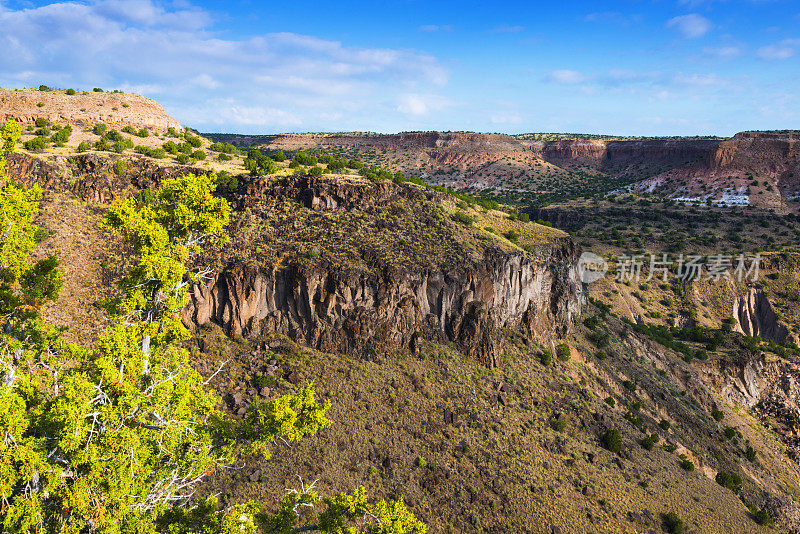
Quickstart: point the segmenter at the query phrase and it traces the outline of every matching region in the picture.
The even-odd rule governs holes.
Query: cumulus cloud
[[[515,25],[499,25],[489,30],[489,33],[495,34],[510,33],[516,33],[524,31],[525,28],[523,26]]]
[[[787,39],[775,44],[762,47],[758,49],[757,54],[760,58],[768,60],[784,60],[793,57],[796,53],[798,48],[800,48],[800,39]]]
[[[724,60],[732,59],[741,56],[744,52],[743,47],[736,45],[727,45],[729,46],[707,47],[703,47],[703,53],[709,56]]]
[[[451,103],[448,99],[439,95],[431,94],[402,94],[398,100],[397,111],[404,114],[421,117],[428,115],[432,112],[441,110],[450,105]]]
[[[711,21],[697,14],[686,14],[688,15],[677,16],[670,19],[666,22],[666,27],[677,31],[687,38],[698,38],[708,33],[714,27]]]
[[[221,129],[259,132],[274,131],[287,126],[342,129],[333,119],[345,112],[350,118],[370,117],[381,100],[395,99],[424,85],[429,93],[447,84],[448,73],[435,57],[420,52],[398,49],[352,47],[340,42],[292,33],[270,33],[239,40],[219,38],[213,31],[211,15],[187,3],[173,3],[170,9],[153,0],[99,0],[85,4],[62,2],[26,9],[0,8],[0,28],[14,28],[14,32],[0,32],[0,85],[11,86],[44,84],[80,88],[104,87],[140,92],[159,100],[178,120],[201,129],[220,124]],[[435,109],[435,99],[427,97],[428,109]]]
[[[425,32],[449,32],[453,30],[452,26],[448,25],[424,25],[419,27],[419,30]]]
[[[583,83],[590,78],[579,71],[567,69],[551,71],[546,77],[546,80],[552,82],[566,85]]]

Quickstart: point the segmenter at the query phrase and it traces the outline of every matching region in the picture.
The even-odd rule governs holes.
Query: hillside
[[[4,123],[9,118],[15,118],[23,127],[34,126],[37,118],[43,118],[53,124],[66,123],[90,127],[97,123],[103,123],[113,128],[131,126],[137,129],[148,128],[163,134],[170,128],[182,130],[180,123],[168,115],[158,103],[143,96],[118,92],[76,92],[70,96],[63,90],[12,89],[0,89],[0,120]]]

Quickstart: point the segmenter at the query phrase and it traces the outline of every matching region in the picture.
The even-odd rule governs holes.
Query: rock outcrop
[[[734,302],[733,315],[735,321],[734,330],[749,336],[757,336],[780,343],[786,340],[789,335],[788,327],[779,321],[766,295],[761,290],[751,289],[747,294],[737,297]]]
[[[337,265],[301,258],[263,263],[227,260],[214,278],[195,287],[182,319],[190,327],[216,323],[233,336],[255,337],[274,332],[284,333],[296,341],[327,352],[363,353],[413,351],[420,349],[421,337],[442,342],[452,342],[491,367],[500,351],[498,332],[506,328],[521,328],[527,334],[547,341],[568,330],[586,302],[575,271],[579,250],[567,236],[536,247],[532,252],[494,245],[483,248],[479,261],[464,261],[447,265],[431,263],[414,265],[378,262],[378,269],[361,265]],[[255,182],[241,186],[247,200],[272,195],[295,201],[316,212],[364,210],[413,198],[415,202],[425,202],[425,194],[418,187],[381,182],[367,186],[326,179],[289,178],[277,185],[266,185]]]

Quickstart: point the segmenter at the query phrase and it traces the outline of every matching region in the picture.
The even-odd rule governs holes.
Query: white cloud
[[[0,84],[51,85],[64,87],[120,89],[153,95],[180,121],[202,129],[226,121],[222,130],[265,132],[288,126],[306,125],[310,128],[343,129],[337,118],[344,112],[348,120],[372,119],[381,102],[398,101],[401,95],[418,92],[420,87],[443,87],[448,81],[448,72],[435,57],[413,50],[352,47],[340,42],[291,33],[271,33],[240,40],[220,38],[212,32],[212,16],[188,3],[163,4],[155,0],[99,0],[89,3],[62,2],[28,9],[0,9],[0,28],[14,28],[13,32],[0,32]],[[434,98],[425,100],[427,112],[438,109]]]
[[[499,25],[489,30],[489,33],[497,34],[508,33],[516,33],[524,31],[525,27],[518,25]]]
[[[714,27],[711,21],[697,14],[688,14],[669,19],[666,24],[667,28],[674,29],[687,38],[696,38],[701,37],[709,32]]]
[[[452,26],[448,25],[424,25],[419,27],[419,30],[425,32],[449,32],[453,30]]]
[[[798,48],[800,48],[800,39],[787,39],[775,44],[762,47],[758,49],[757,54],[760,58],[768,60],[784,60],[793,57],[796,53]]]
[[[505,125],[514,124],[518,124],[522,123],[522,119],[519,115],[506,113],[499,113],[491,116],[490,120],[494,124],[500,124]]]
[[[551,72],[547,75],[546,80],[556,83],[563,84],[575,84],[582,83],[588,80],[588,77],[582,73],[578,71],[567,69],[563,69],[557,70]]]
[[[703,47],[703,52],[707,55],[726,60],[735,58],[741,56],[744,52],[742,46],[732,45],[727,46],[709,47]]]
[[[443,109],[451,104],[449,100],[439,95],[427,94],[404,94],[399,97],[396,109],[399,112],[408,115],[416,116],[420,117],[428,115],[432,112]]]

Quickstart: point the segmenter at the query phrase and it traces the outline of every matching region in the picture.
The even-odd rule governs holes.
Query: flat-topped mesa
[[[104,123],[110,127],[120,129],[126,126],[131,126],[137,129],[148,128],[157,132],[166,132],[168,128],[182,129],[181,123],[167,114],[163,107],[153,100],[139,95],[107,92],[96,92],[88,93],[80,92],[70,95],[63,91],[41,91],[29,89],[0,89],[0,121],[4,122],[9,118],[14,118],[24,127],[34,125],[37,118],[43,118],[54,124],[64,123],[81,125],[89,127],[96,123]]]
[[[256,337],[279,331],[296,341],[326,352],[367,353],[376,351],[390,353],[420,350],[422,339],[456,343],[464,352],[492,367],[502,350],[501,330],[514,327],[547,344],[571,328],[586,302],[576,271],[578,249],[566,234],[541,226],[548,236],[526,253],[476,229],[469,229],[445,216],[438,208],[439,194],[413,185],[328,178],[288,177],[277,182],[255,181],[240,187],[236,217],[230,226],[232,242],[221,251],[218,274],[195,287],[183,315],[185,325],[199,327],[213,322],[233,336]]]

